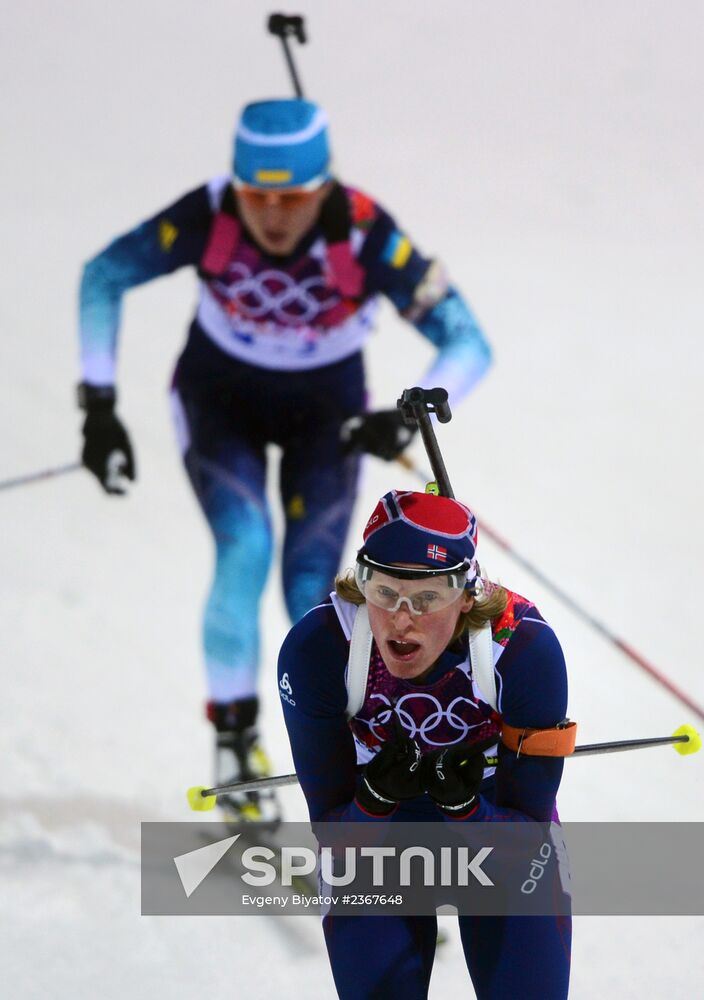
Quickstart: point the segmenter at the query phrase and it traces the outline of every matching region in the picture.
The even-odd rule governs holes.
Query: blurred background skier
[[[197,309],[175,369],[171,393],[173,413],[186,470],[215,542],[215,570],[204,612],[203,638],[208,690],[207,715],[216,732],[215,784],[268,774],[268,763],[258,735],[259,605],[272,557],[272,531],[266,496],[267,444],[280,447],[279,489],[285,518],[281,573],[287,610],[293,623],[328,594],[339,566],[356,494],[361,451],[393,461],[413,436],[395,408],[368,412],[362,349],[371,331],[380,293],[438,350],[433,363],[417,384],[446,386],[452,406],[475,386],[490,365],[490,350],[469,308],[438,262],[421,254],[385,209],[359,190],[340,183],[331,172],[327,116],[316,103],[293,97],[251,103],[244,107],[234,140],[233,174],[210,180],[118,238],[85,265],[80,289],[81,407],[84,411],[82,460],[108,494],[119,495],[136,476],[135,454],[127,431],[116,411],[116,352],[122,297],[126,290],[187,265],[196,268],[201,282]],[[231,796],[227,809],[242,819],[274,819],[278,808],[272,795]]]

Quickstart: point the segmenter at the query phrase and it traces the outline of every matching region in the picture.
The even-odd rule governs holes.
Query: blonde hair
[[[482,628],[485,624],[499,617],[504,611],[508,602],[508,594],[503,586],[483,579],[482,585],[475,597],[473,605],[468,611],[460,613],[450,644],[451,644],[470,631]],[[365,599],[356,582],[353,570],[349,569],[343,574],[337,576],[335,580],[335,592],[341,599],[358,606],[365,603]]]

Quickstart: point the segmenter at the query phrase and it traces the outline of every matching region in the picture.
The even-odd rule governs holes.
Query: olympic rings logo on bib
[[[340,302],[339,294],[327,285],[323,276],[314,275],[299,281],[282,271],[269,269],[254,273],[245,263],[235,262],[230,265],[225,277],[214,283],[216,290],[234,305],[237,313],[248,319],[269,319],[288,326],[307,325]]]
[[[413,692],[401,696],[395,703],[395,709],[388,697],[382,694],[371,695],[373,699],[381,702],[389,708],[377,711],[372,719],[366,719],[359,716],[355,716],[355,722],[365,724],[378,739],[383,735],[379,730],[387,724],[395,711],[402,726],[410,739],[418,739],[429,746],[436,747],[449,746],[466,741],[474,731],[486,724],[486,720],[471,724],[465,721],[460,714],[465,705],[478,709],[477,703],[464,696],[455,697],[445,709],[437,697],[427,692]],[[421,720],[416,720],[409,709],[419,706],[422,701],[430,702],[430,710]]]

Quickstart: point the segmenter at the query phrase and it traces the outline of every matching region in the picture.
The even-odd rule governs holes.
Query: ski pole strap
[[[519,755],[534,756],[566,757],[571,755],[575,748],[577,728],[577,722],[566,720],[557,726],[547,729],[521,728],[513,727],[502,721],[501,741],[509,749]]]

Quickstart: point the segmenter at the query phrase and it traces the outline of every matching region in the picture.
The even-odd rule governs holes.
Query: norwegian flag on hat
[[[465,561],[471,564],[470,577],[477,574],[474,565],[477,542],[477,521],[470,509],[460,502],[452,498],[410,491],[392,490],[379,500],[363,532],[364,544],[360,552],[376,562],[389,565],[396,563],[416,564],[437,569],[439,563],[452,567]]]
[[[445,562],[447,561],[447,550],[441,546],[434,544],[430,544],[427,548],[427,558]]]

